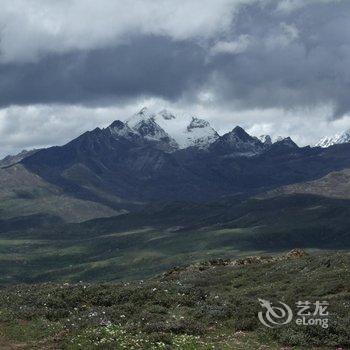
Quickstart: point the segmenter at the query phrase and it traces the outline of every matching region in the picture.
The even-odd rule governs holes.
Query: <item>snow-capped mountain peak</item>
[[[136,133],[126,124],[118,120],[116,121],[114,121],[108,128],[113,136],[118,137],[122,137],[129,138],[135,135]]]
[[[128,119],[126,121],[126,125],[143,137],[150,140],[156,140],[160,141],[170,139],[173,148],[183,149],[189,147],[207,148],[212,143],[219,137],[218,133],[210,126],[209,122],[199,118],[195,117],[190,118],[185,116],[179,118],[173,113],[165,109],[155,113],[145,107]]]
[[[134,129],[137,125],[138,124],[143,121],[150,121],[155,118],[155,114],[150,111],[147,107],[143,107],[140,111],[132,116],[126,120],[126,124],[131,128]]]
[[[166,146],[166,148],[170,151],[177,149],[178,145],[176,141],[157,123],[156,119],[162,118],[163,120],[167,120],[171,119],[170,115],[171,114],[164,110],[157,114],[150,111],[145,107],[135,114],[126,121],[126,125],[143,138],[149,141],[157,142],[160,145]]]
[[[198,128],[203,128],[208,127],[210,126],[209,122],[206,121],[202,119],[200,119],[196,117],[192,117],[192,119],[190,123],[187,127],[187,130],[190,131],[193,129]]]
[[[147,121],[152,120],[158,122],[176,119],[176,116],[171,112],[165,109],[162,110],[156,113],[157,112],[152,111],[146,107],[143,107],[140,111],[132,116],[126,120],[126,123],[132,128],[140,122],[143,121]]]
[[[222,153],[226,154],[230,156],[237,157],[241,156],[250,157],[258,154],[262,152],[266,147],[259,139],[248,134],[242,127],[236,126],[233,130],[227,133],[222,136],[214,143],[212,147],[213,147]]]
[[[350,143],[350,129],[342,133],[339,133],[333,136],[327,136],[323,138],[315,144],[315,147],[319,147],[326,148],[336,144]]]
[[[251,137],[242,127],[238,126],[237,126],[228,134],[232,135],[230,136],[236,139],[238,138],[239,139],[247,140],[251,138]]]
[[[229,154],[233,154],[245,156],[250,156],[258,154],[269,148],[273,143],[269,135],[263,135],[259,137],[251,136],[241,126],[236,126],[232,131],[220,136],[208,121],[195,116],[182,115],[178,116],[169,110],[163,109],[158,112],[153,111],[144,106],[139,112],[133,115],[124,122],[118,121],[113,122],[109,127],[111,134],[116,137],[123,137],[129,139],[138,139],[138,142],[148,141],[155,142],[157,148],[170,152],[191,147],[195,147],[199,149],[206,150],[212,145],[220,149]],[[279,137],[276,142],[282,142],[285,146],[298,147],[291,139]],[[350,129],[345,136],[338,138],[344,142],[350,142]]]
[[[208,122],[202,119],[196,117],[192,117],[192,119],[185,129],[177,136],[177,140],[179,144],[180,148],[197,147],[203,149],[207,148],[207,147],[220,137],[218,134],[211,126]]]
[[[258,138],[263,144],[268,145],[272,145],[272,140],[270,135],[263,134],[265,135],[260,135]]]
[[[289,137],[284,137],[286,138],[280,137],[278,137],[277,141],[273,144],[286,146],[288,147],[291,148],[298,148],[298,145]]]

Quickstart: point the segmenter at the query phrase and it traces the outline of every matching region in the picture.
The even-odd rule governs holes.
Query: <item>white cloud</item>
[[[133,35],[146,34],[165,35],[177,40],[192,38],[210,38],[229,29],[236,9],[243,3],[253,2],[255,0],[185,0],[181,1],[165,0],[135,0],[131,1],[95,0],[57,1],[35,0],[1,0],[0,22],[1,34],[0,49],[2,62],[34,60],[47,53],[59,53],[77,49],[89,49],[119,44]]]
[[[14,106],[0,110],[0,157],[9,154],[13,154],[23,149],[31,149],[63,144],[78,136],[85,131],[93,129],[98,126],[103,127],[113,120],[122,118],[125,114],[127,116],[134,111],[127,106],[115,108],[88,108],[80,106],[69,106],[57,105],[53,106],[45,105],[37,105],[25,107]]]

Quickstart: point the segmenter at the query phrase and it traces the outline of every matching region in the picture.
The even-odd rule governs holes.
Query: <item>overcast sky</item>
[[[125,119],[145,105],[155,110],[167,108],[180,115],[189,114],[208,119],[221,134],[239,124],[255,135],[265,134],[290,136],[301,145],[313,143],[321,137],[350,128],[350,0],[108,0],[65,0],[57,1],[35,0],[1,0],[0,21],[0,157],[20,150],[57,144],[62,144],[86,130],[107,125],[115,119]]]

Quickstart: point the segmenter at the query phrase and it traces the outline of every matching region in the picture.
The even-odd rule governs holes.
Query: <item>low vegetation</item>
[[[83,282],[54,284],[48,283],[37,285],[18,285],[2,289],[0,293],[0,348],[45,349],[180,349],[188,350],[207,349],[312,349],[345,349],[350,347],[350,302],[350,253],[338,253],[306,254],[301,250],[283,256],[246,258],[237,260],[213,260],[184,267],[177,267],[153,278],[131,282],[92,284]],[[320,300],[329,302],[329,326],[326,330],[320,326],[299,326],[292,322],[276,329],[269,329],[259,322],[257,315],[261,308],[257,298],[278,302],[282,301],[293,307],[298,300],[314,302]]]

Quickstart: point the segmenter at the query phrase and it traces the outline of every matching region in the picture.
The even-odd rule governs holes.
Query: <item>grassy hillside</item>
[[[326,196],[332,198],[350,199],[350,169],[346,169],[338,171],[332,172],[325,176],[321,178],[316,180],[293,184],[276,189],[261,197],[272,197],[283,194],[285,195],[292,194],[306,194]]]
[[[17,164],[6,168],[0,169],[0,218],[9,218],[39,213],[43,213],[56,215],[68,222],[76,222],[83,221],[99,217],[106,217],[118,214],[118,211],[112,209],[102,204],[90,201],[79,199],[66,194],[59,188],[47,182],[37,175],[32,173],[26,169],[20,164]]]
[[[288,349],[330,349],[350,347],[349,327],[350,255],[346,253],[326,253],[309,255],[294,251],[286,256],[276,257],[258,257],[233,261],[216,260],[172,270],[151,279],[129,283],[106,284],[88,284],[83,282],[75,284],[18,285],[0,290],[0,344],[2,349],[142,349],[181,349],[185,350],[234,349],[280,349],[288,345]],[[274,301],[282,301],[294,308],[298,300],[314,302],[320,300],[329,302],[329,326],[326,330],[320,326],[298,326],[293,322],[275,329],[267,328],[258,322],[257,314],[261,309],[258,298]]]
[[[9,155],[2,159],[0,159],[0,168],[4,168],[20,162],[22,160],[34,154],[40,150],[41,149],[34,149],[27,151],[28,150],[24,150],[19,153],[15,155]]]
[[[42,216],[34,216],[0,221],[0,282],[5,283],[57,281],[114,281],[122,279],[134,279],[148,277],[177,265],[186,264],[215,257],[230,258],[245,256],[257,253],[276,253],[299,247],[314,249],[350,249],[350,243],[350,208],[349,201],[302,195],[296,195],[262,200],[256,199],[244,201],[230,200],[204,205],[179,203],[151,209],[142,212],[95,220],[78,224],[64,224],[54,217]]]

